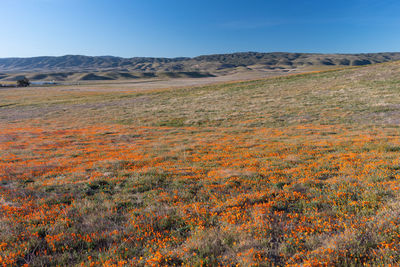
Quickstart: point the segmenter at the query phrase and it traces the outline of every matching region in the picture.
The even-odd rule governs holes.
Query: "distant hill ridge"
[[[45,56],[41,57],[23,58],[0,58],[0,72],[51,72],[72,71],[76,72],[95,71],[160,72],[199,72],[216,73],[242,67],[248,68],[267,69],[297,68],[307,66],[354,66],[400,60],[400,53],[378,53],[356,54],[325,54],[293,53],[277,52],[273,53],[241,52],[242,53],[206,55],[190,58],[185,57],[175,58],[163,58],[141,57],[125,58],[109,56],[96,56],[68,55],[56,57]]]

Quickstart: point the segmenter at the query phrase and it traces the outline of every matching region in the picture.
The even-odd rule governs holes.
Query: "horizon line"
[[[333,53],[309,52],[299,52],[279,51],[269,52],[247,51],[237,51],[239,52],[222,53],[202,54],[195,56],[177,56],[173,57],[157,56],[140,56],[126,57],[122,56],[104,55],[95,55],[73,54],[54,55],[26,56],[20,56],[0,57],[0,59],[18,59],[39,58],[44,57],[53,58],[57,58],[71,56],[94,57],[108,57],[125,59],[142,58],[150,58],[171,59],[180,59],[178,58],[187,59],[191,59],[204,56],[228,55],[235,54],[255,53],[264,54],[279,54],[277,53],[297,54],[332,55],[352,55],[375,54],[399,53],[400,51],[393,51],[371,52],[366,52],[344,53],[339,53],[341,52]]]

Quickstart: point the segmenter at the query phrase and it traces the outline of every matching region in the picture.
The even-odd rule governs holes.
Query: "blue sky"
[[[165,57],[194,56],[205,54],[226,53],[245,51],[272,52],[276,51],[299,52],[344,53],[400,51],[400,1],[396,0],[251,0],[244,1],[210,0],[196,1],[192,0],[0,0],[0,57],[22,57],[47,55],[54,56],[69,54],[98,55],[110,55],[126,57],[143,56]]]

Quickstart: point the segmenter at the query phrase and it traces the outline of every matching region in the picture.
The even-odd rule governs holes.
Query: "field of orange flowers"
[[[213,106],[219,101],[214,90],[208,88],[193,89],[193,94],[202,99],[210,95],[215,102],[206,101],[204,106],[195,108],[214,110],[219,123],[210,120],[199,125],[197,118],[183,119],[192,110],[178,97],[185,97],[179,90],[128,96],[134,98],[150,97],[159,109],[162,101],[166,110],[168,105],[162,97],[165,93],[182,113],[177,119],[136,113],[140,121],[115,118],[115,110],[123,109],[125,104],[110,108],[113,112],[101,114],[102,120],[90,116],[103,108],[97,97],[88,104],[91,110],[73,111],[68,114],[43,112],[35,117],[11,117],[14,111],[34,106],[50,109],[42,103],[24,104],[27,98],[11,92],[4,101],[13,101],[13,111],[6,102],[0,112],[9,111],[8,115],[3,113],[0,125],[0,265],[139,266],[251,266],[380,265],[400,263],[400,129],[393,124],[379,124],[372,120],[368,122],[345,121],[337,114],[350,114],[345,105],[337,109],[325,101],[326,109],[319,110],[325,118],[307,120],[303,112],[301,120],[278,123],[262,105],[242,98],[251,114],[235,112],[223,107]],[[245,89],[238,90],[235,83],[223,86],[232,98],[236,94],[248,95],[276,83],[289,87],[308,82],[319,83],[320,79],[345,80],[369,69],[338,71],[261,82],[255,90],[254,82],[240,83]],[[387,78],[389,89],[399,88],[392,80],[399,75],[398,64],[373,67],[375,77],[389,67],[394,74]],[[351,104],[360,115],[380,117],[379,111],[360,109],[349,100]],[[281,117],[293,115],[277,105],[272,107]],[[294,104],[290,101],[289,105],[307,107],[304,100]],[[52,104],[68,109],[68,101]],[[346,87],[337,83],[331,86],[339,91]],[[139,102],[132,102],[131,116]],[[311,107],[322,104],[307,102]],[[312,88],[312,96],[319,90]],[[79,93],[71,93],[74,100]],[[125,96],[117,99],[125,102]]]

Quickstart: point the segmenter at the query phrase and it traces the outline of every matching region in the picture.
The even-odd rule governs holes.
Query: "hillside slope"
[[[88,90],[83,85],[10,89],[0,90],[0,265],[65,266],[340,266],[396,266],[400,261],[400,61],[367,66],[294,75],[242,82],[233,82],[197,87],[150,90]]]
[[[80,71],[111,70],[143,72],[214,72],[223,70],[227,70],[238,67],[254,67],[270,69],[277,68],[295,68],[303,66],[317,66],[321,65],[334,66],[345,66],[364,65],[389,61],[400,60],[400,53],[353,54],[317,54],[295,53],[267,53],[247,52],[241,53],[199,56],[192,58],[147,58],[143,57],[129,58],[124,58],[108,56],[93,57],[76,55],[69,55],[58,57],[11,58],[0,58],[0,72],[31,72]]]

